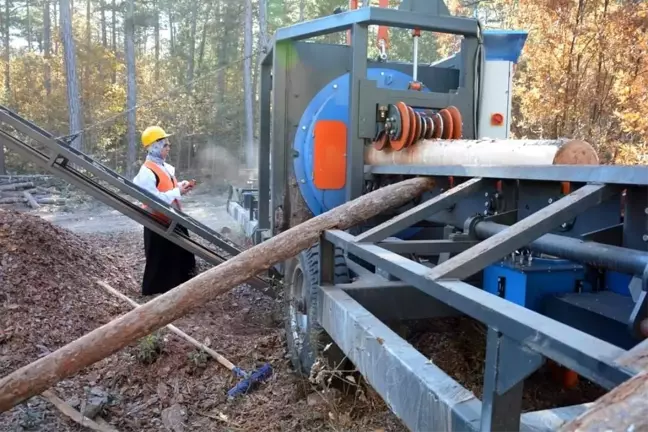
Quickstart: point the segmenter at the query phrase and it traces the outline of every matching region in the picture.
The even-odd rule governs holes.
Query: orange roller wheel
[[[427,117],[420,113],[416,113],[419,118],[420,123],[422,127],[419,135],[419,139],[425,138],[427,134],[428,125],[427,121]]]
[[[437,139],[441,138],[444,128],[443,121],[439,113],[435,113],[433,117],[432,118],[434,126],[434,129],[432,138]]]
[[[439,113],[442,119],[443,127],[442,139],[450,139],[453,135],[453,122],[452,117],[447,109],[442,109]]]
[[[450,106],[446,108],[452,118],[453,129],[452,132],[452,139],[460,139],[462,136],[462,117],[458,109],[454,106]]]
[[[409,112],[410,125],[410,129],[409,138],[407,142],[406,147],[407,147],[411,146],[414,142],[416,137],[418,125],[415,114],[412,108],[408,106],[407,105],[408,114]]]
[[[409,112],[406,105],[402,102],[398,102],[395,106],[397,108],[400,119],[400,128],[401,132],[399,137],[396,139],[391,139],[389,142],[391,147],[395,150],[400,150],[405,147],[408,141],[410,133],[411,128],[410,126],[411,122]]]
[[[434,125],[433,121],[431,117],[425,117],[425,121],[427,125],[426,132],[424,138],[427,139],[431,139],[433,135],[434,131]]]
[[[384,149],[389,143],[388,136],[384,131],[382,132],[381,132],[378,138],[378,139],[373,141],[373,146],[375,149],[380,151]]]

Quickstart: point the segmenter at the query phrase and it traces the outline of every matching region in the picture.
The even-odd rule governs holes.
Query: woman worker
[[[194,276],[196,264],[194,255],[144,226],[144,246],[146,261],[142,285],[142,295],[147,296],[166,292],[190,279]],[[191,182],[183,181],[178,183],[175,177],[175,167],[165,162],[170,150],[169,136],[161,127],[152,126],[145,129],[141,138],[142,145],[147,151],[146,160],[133,180],[135,184],[177,209],[181,208],[180,203],[182,196],[191,190],[193,186]],[[164,223],[170,223],[164,215],[154,213],[154,217]],[[188,237],[187,229],[178,225],[177,229]]]

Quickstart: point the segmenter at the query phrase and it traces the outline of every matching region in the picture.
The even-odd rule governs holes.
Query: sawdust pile
[[[111,256],[100,253],[99,246],[86,242],[74,234],[54,226],[39,217],[11,210],[0,210],[0,311],[0,375],[4,375],[58,348],[109,321],[126,310],[119,302],[92,286],[93,277],[100,278],[118,286],[122,286],[135,283],[120,261]]]

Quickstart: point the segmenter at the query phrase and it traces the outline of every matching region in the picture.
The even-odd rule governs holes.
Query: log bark
[[[59,198],[45,197],[47,198],[39,198],[36,200],[38,204],[53,205],[65,205],[67,200]]]
[[[648,431],[648,425],[647,405],[648,395],[648,340],[645,340],[617,359],[616,363],[631,370],[640,370],[638,374],[615,388],[594,402],[590,408],[579,416],[561,427],[560,432],[593,431]]]
[[[32,195],[27,191],[23,191],[23,195],[27,203],[32,209],[36,209],[40,208],[40,206],[36,201]]]
[[[422,140],[411,146],[398,151],[390,150],[379,151],[372,146],[365,147],[365,164],[372,165],[426,165],[430,166],[451,165],[566,165],[598,165],[599,161],[597,153],[589,143],[579,140],[501,140],[484,139],[480,140]]]
[[[0,191],[15,191],[21,189],[34,188],[34,184],[31,182],[24,182],[22,183],[12,183],[0,185]]]
[[[72,342],[50,354],[13,372],[0,380],[0,412],[4,412],[31,397],[39,394],[56,383],[76,373],[86,367],[111,355],[135,341],[189,313],[193,309],[243,283],[263,271],[278,263],[286,260],[317,243],[323,231],[334,229],[347,229],[393,208],[400,207],[434,186],[434,180],[427,178],[414,178],[379,189],[333,209],[286,231],[254,247],[203,273],[162,295]]]

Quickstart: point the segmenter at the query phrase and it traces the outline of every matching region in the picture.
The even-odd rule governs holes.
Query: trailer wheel
[[[289,355],[295,370],[309,376],[312,367],[319,357],[325,357],[333,367],[339,367],[345,357],[340,348],[336,345],[317,321],[317,285],[319,277],[319,245],[315,245],[287,262],[285,268],[285,275],[286,335]],[[341,249],[335,248],[335,283],[348,283],[350,278],[344,255]],[[328,344],[332,344],[323,354],[322,351]]]

